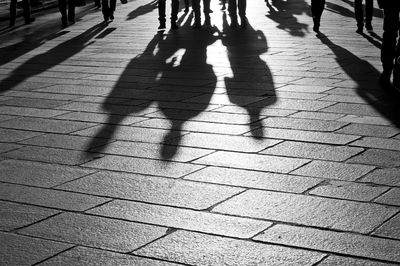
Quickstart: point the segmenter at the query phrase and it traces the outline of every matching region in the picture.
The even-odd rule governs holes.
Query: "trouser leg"
[[[200,0],[192,0],[192,6],[194,13],[195,21],[195,25],[198,26],[201,24],[201,15]]]
[[[363,11],[362,0],[354,0],[354,7],[355,17],[357,24],[357,26],[362,28],[364,24],[364,18]]]
[[[11,0],[10,3],[10,10],[9,8],[10,14],[10,25],[14,25],[16,18],[17,1],[18,0]]]
[[[68,3],[68,20],[72,22],[75,22],[75,4],[73,0],[69,0]]]
[[[171,0],[171,22],[176,23],[177,19],[177,17],[179,10],[179,0]]]
[[[31,17],[31,9],[30,0],[23,0],[22,5],[23,3],[23,15],[25,19],[25,21],[29,21]]]
[[[166,19],[166,0],[158,0],[158,9],[159,17],[158,19],[160,23],[160,25],[165,25]]]
[[[366,14],[366,24],[371,24],[373,16],[373,0],[366,0],[365,4],[366,4],[365,12]]]
[[[384,14],[383,37],[381,51],[381,60],[384,74],[390,76],[393,70],[394,65],[394,61],[396,54],[396,41],[398,36],[399,26],[400,25],[399,18],[399,11],[393,8],[384,8]]]
[[[236,0],[229,0],[229,4],[228,9],[229,15],[231,19],[231,23],[233,24],[237,24],[237,4]]]

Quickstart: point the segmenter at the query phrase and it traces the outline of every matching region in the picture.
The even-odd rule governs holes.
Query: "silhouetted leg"
[[[94,0],[95,7],[100,8],[101,6],[101,1],[99,0]]]
[[[65,27],[67,26],[67,0],[58,0],[58,7],[61,14],[61,16],[62,26]]]
[[[229,4],[228,9],[229,15],[231,19],[231,27],[236,27],[238,25],[237,18],[237,4],[236,0],[229,0]]]
[[[159,17],[158,19],[160,24],[159,29],[165,28],[166,18],[166,0],[158,0],[158,9]]]
[[[373,0],[366,0],[365,4],[366,4],[365,12],[366,14],[366,28],[368,31],[372,31],[373,30],[372,26],[373,10]]]
[[[315,32],[319,32],[320,22],[321,18],[324,8],[325,4],[325,0],[311,0],[311,8],[314,25],[313,29]]]
[[[238,5],[239,15],[241,19],[241,25],[244,27],[248,26],[247,25],[246,8],[247,4],[246,0],[238,0]]]
[[[17,4],[17,0],[11,0],[10,3],[10,26],[14,26],[15,25],[16,15]]]
[[[203,11],[205,18],[205,24],[207,25],[211,25],[210,14],[211,11],[210,6],[210,0],[203,0]]]
[[[171,0],[171,28],[173,29],[177,29],[178,27],[176,23],[177,21],[177,17],[179,10],[179,0]]]
[[[184,0],[185,6],[185,12],[187,13],[189,10],[189,0]]]
[[[31,17],[31,9],[30,0],[23,0],[22,4],[23,6],[23,15],[25,20],[25,24],[29,24],[35,20],[32,18]]]
[[[110,0],[109,14],[109,18],[112,20],[114,20],[114,12],[116,8],[116,0]]]
[[[363,11],[362,0],[354,0],[354,7],[355,17],[357,24],[357,31],[358,33],[362,33],[364,24],[364,18]]]
[[[200,0],[192,0],[192,7],[194,11],[195,22],[194,25],[195,28],[201,27],[201,15]]]
[[[68,19],[71,23],[75,23],[75,4],[73,0],[69,0],[68,3]]]

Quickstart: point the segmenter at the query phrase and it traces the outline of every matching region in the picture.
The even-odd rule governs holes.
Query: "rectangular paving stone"
[[[288,84],[277,89],[277,91],[299,92],[318,93],[322,93],[332,89],[334,87],[316,85],[312,86],[306,85],[298,85]]]
[[[328,107],[321,110],[323,112],[337,113],[361,116],[380,116],[380,113],[373,107],[369,105],[364,104],[346,103],[338,103],[336,104]]]
[[[68,120],[88,122],[97,123],[110,123],[114,122],[108,118],[111,117],[107,114],[94,113],[84,112],[71,112],[66,114],[65,114],[55,117],[55,118],[63,120]],[[116,119],[115,121],[119,120],[118,124],[121,125],[128,125],[146,120],[147,119],[142,117],[126,116],[121,116],[120,115],[120,119]],[[113,115],[113,117],[119,117],[118,115]]]
[[[205,184],[183,180],[177,180],[152,176],[146,176],[134,174],[127,174],[108,172],[100,172],[65,184],[59,187],[64,190],[73,191],[122,199],[126,199],[144,202],[161,204],[165,205],[178,206],[201,210],[206,209],[230,197],[243,191],[244,189],[219,185]]]
[[[400,240],[400,214],[398,214],[385,223],[374,232],[373,235],[390,238]]]
[[[374,201],[376,202],[384,204],[391,205],[400,206],[400,188],[392,188],[384,194],[382,195]]]
[[[281,139],[298,141],[311,142],[330,144],[343,145],[353,141],[359,138],[358,136],[341,134],[334,133],[328,132],[308,131],[288,129],[263,128],[261,129],[256,129],[251,132],[251,134],[267,138]],[[250,136],[250,133],[245,134]]]
[[[340,114],[330,113],[323,113],[315,111],[316,112],[306,111],[299,111],[301,112],[297,112],[289,116],[291,117],[309,119],[326,120],[328,121],[337,120],[345,115]]]
[[[59,110],[45,109],[35,108],[25,107],[5,106],[0,106],[0,113],[3,114],[20,116],[39,117],[47,118],[66,113],[66,111]]]
[[[109,199],[101,197],[86,195],[70,192],[60,191],[51,189],[47,189],[4,183],[0,183],[0,199],[4,200],[37,205],[52,208],[56,208],[66,210],[83,211],[108,201]]]
[[[398,151],[385,150],[377,149],[368,149],[362,153],[348,160],[347,162],[352,163],[356,163],[372,165],[380,167],[389,168],[396,167],[400,166],[400,152]]]
[[[22,147],[23,146],[11,143],[0,143],[0,153],[11,151]]]
[[[0,162],[0,181],[5,182],[44,187],[52,187],[89,174],[95,172],[92,170],[79,168],[67,166],[26,161],[10,160],[4,160]]]
[[[331,228],[341,230],[352,231],[362,233],[368,233],[394,214],[397,210],[393,208],[370,203],[362,203],[304,195],[252,190],[249,190],[224,202],[213,209],[214,212],[240,216],[264,219],[324,228]]]
[[[9,106],[18,106],[22,107],[39,108],[46,108],[51,109],[64,104],[68,103],[68,101],[66,100],[43,99],[39,98],[31,98],[15,97],[5,101],[2,101],[2,104]]]
[[[260,139],[260,140],[249,137],[243,136],[232,136],[211,134],[193,133],[184,135],[181,140],[172,139],[166,142],[167,144],[183,146],[192,147],[196,147],[208,149],[219,150],[224,150],[240,152],[257,152],[281,142],[277,140],[265,139]]]
[[[225,236],[229,236],[239,238],[249,238],[262,231],[273,224],[269,222],[249,219],[247,218],[235,217],[211,213],[171,207],[134,202],[116,200],[100,207],[90,210],[89,213],[110,217],[150,224],[154,224],[167,227],[171,227]]]
[[[156,159],[165,159],[161,153],[163,149],[168,150],[168,148],[174,150],[175,148],[160,144],[138,142],[117,141],[97,148],[95,148],[91,151],[95,152],[99,152],[109,154],[128,156],[145,158]],[[183,162],[188,162],[197,159],[213,152],[213,150],[200,149],[187,147],[178,147],[176,154],[170,154],[171,158],[167,158],[174,161]]]
[[[0,232],[0,237],[3,241],[0,241],[0,265],[17,265],[19,266],[32,265],[57,254],[72,247],[72,245],[63,243],[18,235],[9,233]]]
[[[352,182],[347,182],[330,180],[325,182],[309,191],[309,194],[327,197],[342,199],[354,200],[359,201],[370,201],[377,197],[389,189],[388,187],[374,186],[369,184],[365,184]]]
[[[334,104],[335,103],[328,102],[311,100],[289,99],[280,99],[268,98],[268,99],[257,102],[253,104],[248,105],[248,107],[256,107],[263,108],[263,107],[294,110],[311,111],[316,111],[327,107]]]
[[[39,207],[19,204],[8,202],[0,201],[0,230],[5,231],[11,231],[16,229],[36,222],[58,213],[58,211]]]
[[[67,94],[88,95],[93,95],[97,96],[101,95],[105,95],[109,94],[112,89],[112,87],[91,86],[79,85],[75,85],[64,83],[66,84],[58,84],[44,88],[39,89],[34,91],[39,92],[56,93]]]
[[[334,162],[322,161],[312,161],[312,162],[298,169],[290,174],[296,174],[306,176],[323,177],[321,178],[335,179],[347,181],[353,181],[373,170],[376,167],[356,164],[351,164]]]
[[[0,127],[7,128],[19,129],[36,131],[40,131],[56,133],[69,133],[96,125],[97,124],[91,123],[87,123],[75,121],[67,121],[51,119],[26,117],[0,122]]]
[[[272,118],[270,117],[263,120],[264,124],[269,127],[278,128],[284,128],[301,130],[305,130],[325,132],[331,132],[336,130],[346,125],[346,123],[335,121],[318,120],[294,118],[280,117],[276,117]]]
[[[276,225],[254,238],[257,239],[256,240],[299,247],[315,249],[322,251],[333,252],[342,254],[387,261],[398,262],[400,261],[400,241],[385,239],[342,232],[338,232],[322,230],[312,228],[291,226],[289,225]]]
[[[215,167],[211,166],[195,172],[184,177],[185,179],[203,182],[251,188],[271,190],[301,193],[323,181],[321,179],[303,176],[296,176],[266,172],[251,171],[245,170],[227,168]]]
[[[0,141],[3,142],[17,142],[26,139],[36,136],[38,136],[43,133],[19,130],[12,129],[0,128]]]
[[[193,265],[284,265],[311,265],[323,258],[324,254],[316,252],[289,248],[267,244],[256,243],[250,241],[227,238],[185,231],[177,231],[134,252],[134,254],[149,257],[147,256]]]
[[[357,146],[361,147],[372,148],[383,149],[400,151],[400,140],[394,139],[381,138],[371,137],[364,137],[350,144],[353,146]]]
[[[78,151],[62,149],[50,148],[46,147],[30,146],[26,146],[17,150],[8,152],[1,155],[10,158],[24,160],[37,161],[51,163],[71,165],[79,165],[86,162],[92,160],[82,152]]]
[[[16,91],[12,90],[14,91],[8,91],[8,92],[4,94],[10,96],[15,97],[19,97],[35,99],[39,99],[56,100],[68,101],[76,99],[81,96],[74,95],[62,94],[48,93],[44,93],[32,91]]]
[[[126,253],[138,248],[166,234],[167,229],[162,227],[148,225],[112,219],[93,216],[75,213],[63,213],[56,216],[36,224],[30,226],[19,231],[20,234],[34,236],[43,238],[71,243],[77,245],[82,245],[117,251]]]
[[[319,262],[318,266],[339,266],[343,265],[362,266],[393,266],[397,264],[380,262],[378,261],[362,259],[357,259],[350,257],[343,257],[332,255],[331,255],[325,259],[320,263]]]
[[[248,154],[231,152],[221,151],[217,151],[217,152],[194,161],[194,163],[210,165],[215,166],[238,168],[272,172],[287,173],[303,165],[310,161],[305,159],[290,158],[274,156],[253,154]]]
[[[368,136],[375,137],[388,138],[393,136],[399,133],[399,130],[393,127],[385,126],[374,125],[358,124],[349,124],[343,128],[336,131],[336,132],[346,134],[352,134],[362,136]]]
[[[389,168],[385,169],[376,169],[368,174],[359,181],[366,182],[377,184],[393,186],[400,186],[400,177],[399,179],[400,173],[400,169],[398,168]]]
[[[155,175],[176,178],[178,178],[185,175],[202,168],[202,166],[192,164],[188,163],[172,162],[168,162],[160,160],[149,159],[139,158],[127,157],[112,155],[106,155],[103,157],[87,163],[82,166],[86,167],[129,172],[143,174]]]
[[[363,151],[363,149],[354,147],[342,146],[327,145],[323,144],[309,143],[289,141],[285,141],[279,144],[260,152],[264,154],[304,158],[325,160],[336,161],[344,161],[359,153]]]
[[[378,116],[355,115],[354,115],[347,115],[343,117],[337,120],[339,121],[346,122],[358,124],[376,125],[385,126],[389,126],[393,123],[390,120],[384,117]]]
[[[115,252],[111,252],[92,248],[82,247],[77,246],[73,248],[39,264],[41,266],[51,266],[55,265],[64,266],[68,266],[72,265],[79,266],[88,266],[109,265],[130,266],[130,265],[153,266],[178,266],[178,264],[172,263],[134,256],[129,254],[123,254]]]

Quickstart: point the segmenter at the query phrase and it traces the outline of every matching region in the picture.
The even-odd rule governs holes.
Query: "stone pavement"
[[[356,35],[352,0],[330,0],[323,15],[321,30],[324,34],[318,37],[311,31],[310,0],[273,1],[268,8],[263,0],[248,0],[249,28],[230,29],[228,18],[216,0],[212,2],[212,27],[195,30],[189,27],[194,14],[179,12],[181,30],[158,33],[156,1],[134,0],[125,5],[118,4],[115,21],[104,25],[100,11],[88,6],[80,9],[77,23],[62,30],[56,8],[39,14],[34,24],[25,27],[19,19],[15,28],[7,29],[7,20],[1,23],[0,76],[0,265],[320,265],[400,265],[400,112],[399,101],[381,90],[376,82],[381,70],[379,57],[382,32],[382,14],[377,8],[373,22],[375,34]]]

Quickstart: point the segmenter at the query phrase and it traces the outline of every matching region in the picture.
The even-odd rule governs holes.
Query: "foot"
[[[112,11],[109,16],[109,18],[112,22],[114,20],[114,16]]]
[[[320,32],[319,29],[319,25],[315,25],[314,23],[313,30],[315,33],[319,33]]]
[[[193,26],[193,29],[200,29],[201,27],[201,23],[199,22],[195,22]]]
[[[382,88],[386,90],[388,90],[392,89],[392,85],[390,79],[390,75],[385,73],[382,73],[379,78],[379,83]]]
[[[206,19],[204,23],[206,27],[207,26],[211,26],[211,22],[210,19]]]
[[[26,19],[25,18],[25,23],[26,25],[30,24],[35,21],[35,18],[31,17]]]
[[[166,27],[165,23],[160,23],[159,27],[157,28],[160,30],[167,28]]]
[[[189,11],[189,7],[186,7],[184,10],[185,13],[188,13]]]
[[[373,31],[373,27],[372,27],[371,23],[366,23],[365,27],[368,32],[372,32]]]
[[[71,17],[69,17],[68,20],[71,24],[74,24],[75,22],[75,18]]]
[[[175,23],[177,22],[171,22],[171,29],[176,30],[179,28],[177,24]]]
[[[241,26],[242,28],[246,28],[248,24],[247,18],[246,17],[242,17],[241,20]]]
[[[315,33],[319,33],[320,31],[319,32],[320,24],[320,19],[316,17],[314,17],[313,20],[314,25],[313,26],[313,30]]]
[[[61,20],[63,29],[64,28],[66,28],[68,26],[67,19],[66,17],[62,17]]]
[[[227,10],[226,9],[226,5],[224,4],[221,9],[223,11]]]
[[[358,27],[356,31],[356,33],[361,34],[363,34],[363,27]]]

